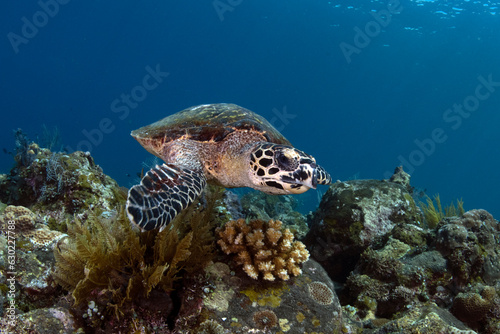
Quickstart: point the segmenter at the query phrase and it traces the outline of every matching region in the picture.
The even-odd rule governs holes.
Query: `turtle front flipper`
[[[332,179],[329,173],[322,167],[318,165],[316,166],[317,184],[326,185],[328,185],[332,183]]]
[[[143,231],[147,231],[159,228],[163,230],[182,210],[186,208],[198,198],[202,193],[206,185],[206,177],[201,173],[187,169],[181,168],[171,164],[163,164],[155,167],[148,171],[142,179],[140,184],[134,186],[129,190],[126,208],[129,219],[135,224],[139,226]]]

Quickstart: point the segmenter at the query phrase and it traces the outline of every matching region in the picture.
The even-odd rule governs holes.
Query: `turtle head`
[[[270,143],[258,143],[250,152],[250,177],[254,188],[269,194],[299,194],[304,192],[311,188],[315,189],[318,184],[331,184],[331,177],[323,168],[317,165],[315,159],[311,156],[290,146]]]

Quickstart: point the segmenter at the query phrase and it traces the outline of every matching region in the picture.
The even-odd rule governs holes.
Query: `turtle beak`
[[[298,186],[303,186],[308,188],[306,190],[311,188],[316,190],[317,184],[317,174],[315,166],[306,164],[300,166],[295,172],[289,174],[289,176],[282,176],[281,180],[286,183],[290,184],[295,185],[295,187],[291,187],[295,188]]]
[[[315,168],[313,172],[313,174],[311,180],[311,186],[312,184],[311,188],[313,189],[316,189],[317,187],[317,169]]]
[[[317,175],[316,168],[313,168],[311,175],[311,177],[300,181],[301,182],[297,182],[311,189],[316,189],[317,187]]]

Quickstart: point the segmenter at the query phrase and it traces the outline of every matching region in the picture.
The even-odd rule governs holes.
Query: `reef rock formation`
[[[289,195],[279,196],[271,195],[258,191],[252,191],[241,197],[241,204],[242,212],[246,218],[253,219],[258,219],[266,221],[272,219],[281,221],[287,227],[291,230],[298,239],[302,239],[309,230],[307,225],[305,216],[300,213],[296,210],[299,203],[296,197]]]
[[[404,223],[419,225],[422,221],[421,214],[406,186],[394,182],[373,180],[352,180],[331,185],[309,223],[311,229],[305,238],[305,242],[311,252],[311,256],[321,263],[333,278],[345,277],[348,272],[352,270],[361,253],[368,247],[373,247],[398,225]]]
[[[49,212],[53,216],[60,216],[64,213],[68,214],[83,213],[91,209],[98,209],[102,211],[111,211],[125,202],[126,194],[113,179],[103,173],[102,169],[96,164],[90,154],[79,151],[69,154],[52,152],[47,149],[39,147],[35,142],[24,149],[19,151],[15,157],[16,165],[8,174],[0,179],[0,201],[9,204],[28,207],[34,212]]]
[[[352,329],[344,324],[339,301],[334,291],[334,285],[320,265],[314,261],[310,260],[303,264],[303,274],[293,279],[263,284],[257,284],[245,275],[234,275],[229,266],[221,262],[217,262],[207,268],[204,281],[191,285],[191,290],[184,290],[182,297],[183,303],[187,303],[190,297],[203,296],[196,307],[181,307],[181,311],[187,311],[183,316],[184,325],[179,326],[181,333],[184,328],[191,328],[193,333],[210,333],[207,328],[218,328],[212,333],[229,333],[233,334],[254,333],[351,333]]]

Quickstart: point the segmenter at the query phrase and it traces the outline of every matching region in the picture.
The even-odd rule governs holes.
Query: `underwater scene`
[[[0,333],[333,334],[500,334],[500,153],[500,2],[481,0],[400,0],[290,1],[235,0],[122,2],[43,0],[3,3],[0,18],[0,144]]]

